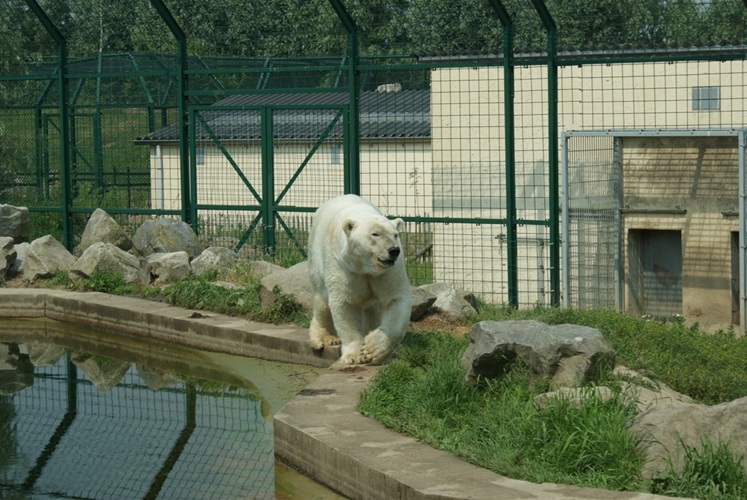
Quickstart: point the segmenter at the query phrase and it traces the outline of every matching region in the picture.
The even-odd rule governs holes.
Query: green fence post
[[[514,102],[514,72],[513,49],[513,22],[510,15],[504,5],[498,0],[489,1],[500,18],[503,32],[503,60],[504,104],[505,150],[506,174],[506,219],[508,255],[508,302],[511,307],[518,307],[519,303],[518,294],[518,256],[516,220],[516,190],[515,167],[515,125]]]
[[[188,66],[187,53],[187,37],[171,13],[161,0],[150,0],[152,4],[177,41],[176,73],[178,102],[179,144],[181,186],[180,187],[182,205],[181,210],[181,216],[183,221],[190,223],[193,228],[197,233],[197,221],[191,221],[191,206],[193,202],[189,196],[190,190],[190,170],[188,136],[188,99],[187,95],[188,83],[186,71]]]
[[[550,268],[551,306],[560,306],[560,248],[559,225],[559,178],[558,155],[559,140],[558,135],[558,102],[557,49],[557,27],[543,0],[531,0],[540,18],[547,33],[546,47],[547,56],[548,114],[548,168],[549,190],[549,206]]]
[[[69,102],[67,74],[67,47],[66,40],[36,0],[26,0],[27,4],[53,39],[57,47],[58,68],[57,73],[58,101],[58,107],[60,115],[60,149],[61,157],[60,174],[62,189],[61,198],[62,232],[62,244],[71,252],[73,248],[72,227],[72,200],[70,140],[69,115]]]
[[[360,115],[360,85],[359,78],[358,29],[353,19],[339,0],[329,0],[335,12],[348,33],[348,80],[350,99],[349,112],[346,122],[349,143],[348,144],[349,157],[345,159],[346,168],[344,186],[344,191],[348,193],[361,194],[360,177],[360,139],[359,135]]]
[[[262,108],[261,125],[262,161],[262,209],[263,241],[264,251],[270,255],[274,255],[275,251],[275,225],[274,166],[274,155],[273,142],[274,138],[273,125],[273,108]]]

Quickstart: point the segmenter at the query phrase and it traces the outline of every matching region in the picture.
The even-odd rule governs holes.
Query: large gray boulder
[[[258,292],[260,304],[263,308],[278,299],[273,292],[275,287],[279,287],[280,291],[285,294],[291,294],[295,296],[295,301],[308,311],[312,311],[313,297],[313,292],[310,278],[309,261],[304,261],[289,268],[282,268],[276,272],[268,275],[261,279]]]
[[[425,316],[436,301],[437,297],[426,289],[422,287],[411,287],[412,308],[411,312],[410,321],[418,321]]]
[[[4,204],[0,204],[0,236],[12,237],[16,243],[26,242],[29,238],[29,226],[30,217],[28,207],[20,207]]]
[[[138,228],[133,237],[133,241],[135,248],[141,255],[146,256],[156,253],[168,253],[182,251],[186,252],[191,259],[200,253],[198,249],[198,238],[190,226],[184,222],[164,217],[155,219],[146,221]]]
[[[505,374],[517,360],[521,360],[528,365],[536,377],[549,380],[552,387],[576,387],[595,379],[604,371],[613,371],[615,364],[615,352],[604,340],[599,330],[587,327],[572,325],[548,325],[539,321],[530,320],[522,321],[513,320],[500,322],[492,321],[483,321],[476,324],[470,332],[470,344],[463,355],[462,362],[466,370],[466,380],[474,380],[479,377],[494,378]]]
[[[192,270],[190,266],[189,256],[183,251],[178,252],[162,253],[155,253],[146,257],[148,272],[151,278],[155,279],[160,284],[166,284],[175,283],[184,280],[191,274]]]
[[[142,282],[143,276],[143,270],[139,259],[133,255],[119,248],[111,243],[103,243],[99,242],[92,245],[85,250],[79,259],[76,260],[69,270],[71,276],[89,278],[93,276],[96,271],[105,271],[114,274],[122,275],[126,283]]]
[[[95,243],[110,243],[125,251],[129,251],[134,245],[123,229],[110,215],[98,207],[90,217],[83,232],[79,249],[81,253]]]
[[[643,477],[650,477],[664,471],[669,460],[681,467],[685,454],[683,444],[701,450],[703,437],[707,438],[714,446],[720,443],[728,443],[732,453],[738,458],[743,456],[743,465],[747,473],[747,397],[721,404],[711,406],[685,401],[681,397],[658,397],[634,419],[631,429],[645,442],[647,459],[642,469]]]
[[[33,281],[39,278],[52,278],[57,271],[69,271],[71,267],[75,264],[76,259],[63,245],[50,235],[46,235],[36,239],[30,243],[26,256],[21,266],[20,270],[24,278],[28,280]]]
[[[460,291],[445,283],[434,283],[417,287],[421,290],[436,297],[431,307],[435,309],[440,314],[449,320],[456,321],[477,313],[477,302],[473,293]]]
[[[193,273],[198,276],[208,271],[224,268],[234,264],[238,261],[238,255],[234,250],[224,247],[214,246],[207,248],[198,256],[193,259],[190,263]]]
[[[13,238],[4,236],[0,236],[0,279],[6,276],[17,258],[17,252],[16,252]]]

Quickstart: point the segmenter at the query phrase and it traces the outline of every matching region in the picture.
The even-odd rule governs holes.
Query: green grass
[[[242,265],[232,268],[229,272],[240,281],[235,288],[229,288],[215,284],[214,280],[218,277],[216,272],[208,272],[198,276],[193,276],[161,290],[169,304],[192,309],[205,310],[235,316],[242,316],[254,321],[277,324],[281,323],[308,326],[310,319],[308,313],[297,303],[292,295],[286,294],[279,289],[272,290],[277,300],[264,307],[260,306],[258,289],[261,281]]]
[[[681,471],[670,461],[665,471],[652,480],[651,492],[664,495],[693,498],[701,498],[727,500],[741,500],[747,497],[747,478],[743,466],[744,457],[737,458],[732,453],[727,443],[722,442],[715,445],[706,438],[702,438],[700,450],[693,446],[683,445],[685,452],[685,459]]]
[[[647,491],[706,498],[743,498],[745,476],[740,460],[732,456],[728,445],[704,446],[701,454],[692,449],[688,453],[689,464],[681,472],[672,468],[663,476],[652,481],[643,479],[639,473],[644,459],[641,441],[628,429],[636,411],[623,398],[601,399],[589,387],[581,406],[567,399],[558,399],[541,409],[534,402],[534,397],[548,389],[543,384],[531,383],[526,367],[515,367],[505,378],[472,384],[465,382],[460,360],[469,340],[442,330],[409,334],[399,348],[395,360],[382,368],[360,398],[358,411],[400,432],[406,433],[482,467],[510,477],[536,482],[553,482],[616,490]],[[539,308],[520,310],[482,305],[478,320],[535,319],[552,324],[571,323],[598,328],[617,351],[617,363],[638,369],[676,389],[706,403],[717,403],[747,396],[747,338],[736,337],[731,331],[712,335],[682,324],[648,320],[614,312]],[[621,391],[623,379],[608,375],[600,382],[615,391]]]
[[[640,482],[640,469],[643,457],[638,441],[626,428],[634,410],[614,398],[608,401],[590,395],[578,408],[568,400],[557,399],[541,410],[534,404],[534,397],[546,391],[547,387],[529,384],[528,369],[521,367],[502,379],[475,384],[466,383],[460,361],[468,340],[437,332],[409,335],[399,351],[397,359],[382,369],[372,383],[361,395],[357,410],[400,432],[404,432],[473,463],[510,477],[537,482],[554,482],[615,489],[635,488]]]

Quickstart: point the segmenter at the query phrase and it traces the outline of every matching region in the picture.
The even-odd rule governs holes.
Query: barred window
[[[692,110],[696,111],[701,110],[720,110],[720,86],[700,86],[692,88]]]

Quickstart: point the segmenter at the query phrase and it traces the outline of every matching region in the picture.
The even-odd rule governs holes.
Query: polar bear
[[[341,344],[341,362],[349,364],[385,361],[404,336],[411,313],[411,291],[406,272],[398,232],[404,225],[403,219],[389,220],[371,203],[356,195],[343,195],[323,203],[314,214],[308,244],[308,251],[313,292],[313,316],[310,326],[310,338],[313,349],[322,349],[326,346]]]

